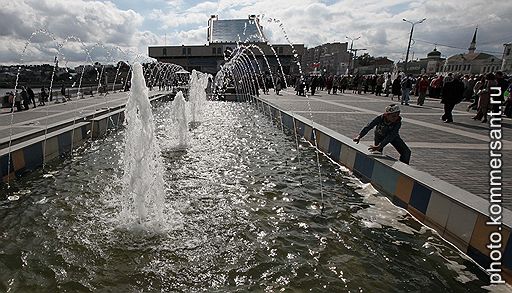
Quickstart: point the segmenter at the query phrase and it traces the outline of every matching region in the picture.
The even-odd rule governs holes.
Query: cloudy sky
[[[278,24],[282,23],[290,41],[312,47],[328,42],[345,42],[347,36],[362,37],[353,44],[357,48],[366,48],[372,56],[386,56],[395,61],[404,58],[411,25],[402,21],[403,17],[412,21],[428,18],[425,22],[415,26],[412,50],[414,57],[423,57],[432,50],[435,43],[445,57],[467,51],[476,26],[478,26],[477,50],[500,56],[503,51],[503,43],[512,43],[512,6],[508,0],[468,0],[464,1],[432,0],[316,0],[230,0],[210,1],[188,0],[2,0],[0,14],[0,64],[51,62],[60,47],[65,61],[85,63],[87,51],[94,61],[118,60],[124,56],[120,51],[147,54],[147,47],[157,45],[197,45],[206,43],[207,21],[210,15],[217,14],[220,19],[246,18],[251,14],[260,15],[265,33],[271,43],[287,43]]]

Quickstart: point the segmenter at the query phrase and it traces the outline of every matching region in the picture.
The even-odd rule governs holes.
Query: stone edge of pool
[[[491,221],[489,211],[490,203],[484,199],[427,173],[417,170],[390,157],[370,155],[365,146],[356,144],[349,138],[297,114],[282,110],[275,105],[255,97],[254,101],[258,109],[273,119],[276,124],[281,125],[289,130],[306,139],[334,161],[346,167],[359,177],[364,182],[369,182],[389,198],[393,204],[408,211],[412,216],[425,225],[435,230],[442,237],[460,250],[485,269],[489,268],[491,263],[490,252],[487,247],[490,233],[499,232],[502,236],[501,263],[502,275],[508,284],[512,284],[512,237],[509,237],[512,229],[512,211],[503,208],[502,227],[486,225],[486,221]]]
[[[42,165],[58,158],[68,155],[71,149],[81,145],[90,139],[95,139],[106,135],[110,129],[117,129],[124,121],[124,106],[117,109],[103,111],[96,116],[82,119],[77,117],[76,122],[71,124],[70,121],[63,121],[57,125],[51,127],[56,129],[44,134],[39,130],[35,130],[34,133],[26,133],[18,138],[19,142],[14,140],[10,148],[7,147],[0,149],[0,175],[3,182],[8,182],[31,172],[42,166]],[[150,102],[165,101],[170,99],[172,95],[157,94],[157,95],[150,97]],[[9,162],[9,172],[7,167]]]

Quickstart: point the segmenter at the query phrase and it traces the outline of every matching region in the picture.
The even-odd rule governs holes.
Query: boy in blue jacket
[[[410,149],[400,137],[399,132],[401,126],[400,107],[394,103],[385,108],[385,113],[376,117],[366,126],[361,130],[358,136],[353,139],[354,142],[359,143],[360,139],[366,135],[371,129],[375,127],[374,145],[370,146],[368,149],[374,154],[381,154],[384,147],[389,143],[394,146],[400,155],[400,161],[406,164],[409,164],[411,153]]]

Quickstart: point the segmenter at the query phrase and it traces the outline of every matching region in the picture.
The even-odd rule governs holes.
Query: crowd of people
[[[31,103],[34,109],[38,106],[44,106],[55,99],[55,103],[60,103],[59,96],[63,102],[70,101],[70,96],[63,83],[59,91],[51,91],[43,86],[37,94],[30,86],[21,86],[19,90],[11,91],[6,93],[6,103],[3,102],[2,105],[11,109],[9,113],[15,112],[19,112],[29,110]]]
[[[445,76],[441,75],[422,75],[416,76],[399,74],[393,79],[390,74],[370,75],[328,75],[318,76],[314,75],[300,76],[286,76],[287,84],[294,85],[295,93],[300,96],[315,95],[319,90],[324,91],[329,95],[344,94],[348,89],[354,94],[365,94],[369,93],[399,101],[403,105],[409,105],[411,95],[417,96],[416,104],[423,106],[427,97],[438,99],[443,103],[445,112],[441,119],[447,123],[453,122],[452,111],[457,104],[463,101],[472,102],[466,109],[477,111],[473,119],[487,122],[487,113],[490,109],[490,99],[491,87],[497,86],[501,87],[501,94],[499,98],[505,107],[503,112],[505,116],[512,118],[512,98],[510,94],[512,90],[512,78],[499,71],[494,73],[488,73],[484,75],[475,75],[450,73]],[[277,75],[277,93],[284,87],[283,79]],[[273,87],[269,78],[264,78],[268,89]]]

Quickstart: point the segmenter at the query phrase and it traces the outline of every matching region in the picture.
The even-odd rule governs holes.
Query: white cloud
[[[220,19],[245,18],[252,14],[260,15],[265,35],[274,43],[287,43],[281,28],[285,29],[290,41],[312,47],[327,42],[348,41],[345,36],[362,37],[353,44],[357,48],[366,48],[371,55],[386,56],[396,60],[403,57],[407,46],[410,24],[403,22],[402,18],[413,20],[428,18],[425,22],[415,26],[412,50],[416,57],[422,57],[434,47],[430,42],[439,44],[438,48],[445,56],[463,52],[469,45],[475,27],[479,25],[477,49],[499,53],[503,50],[502,43],[512,42],[512,36],[510,32],[512,7],[507,1],[493,0],[488,1],[472,0],[461,2],[438,0],[388,0],[384,1],[370,0],[321,1],[315,0],[241,0],[197,1],[171,0],[159,1],[159,6],[151,10],[151,1],[144,1],[146,12],[120,9],[111,1],[61,0],[19,0],[7,2],[0,11],[0,39],[4,45],[0,49],[0,63],[17,62],[25,42],[35,30],[44,26],[61,39],[69,35],[75,35],[87,43],[103,42],[111,47],[118,46],[147,53],[147,46],[163,44],[165,34],[169,45],[204,44],[206,40],[206,25],[211,14],[218,14]],[[37,36],[33,38],[35,44],[31,46],[30,58],[51,58],[52,47],[45,36]],[[448,45],[463,48],[457,49],[441,46]],[[69,54],[78,57],[79,53]]]
[[[162,24],[161,28],[165,30],[173,29],[177,28],[181,26],[190,25],[204,25],[208,19],[209,15],[207,13],[193,12],[176,13],[175,11],[164,12],[161,10],[153,10],[149,16],[149,18],[153,20],[158,20]]]
[[[135,46],[139,43],[139,28],[143,21],[143,16],[132,10],[120,10],[111,2],[75,0],[71,1],[63,0],[22,0],[7,2],[6,6],[0,11],[0,29],[3,41],[2,52],[0,56],[0,63],[20,62],[18,56],[22,54],[25,41],[30,40],[33,44],[29,45],[30,54],[26,54],[24,61],[29,62],[39,60],[43,61],[52,60],[57,46],[52,38],[56,38],[61,44],[66,37],[73,36],[90,45],[100,42],[110,47],[117,46],[127,48]],[[66,58],[71,61],[78,61],[82,59],[73,60],[83,54],[79,52],[74,54],[69,50],[63,50],[71,55]],[[32,34],[42,28],[47,29],[52,35],[38,33]],[[147,48],[141,48],[146,52]]]

